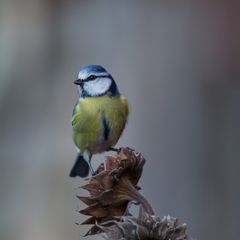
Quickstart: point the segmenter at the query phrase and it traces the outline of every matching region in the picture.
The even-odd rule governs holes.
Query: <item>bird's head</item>
[[[114,95],[112,96],[117,95],[119,94],[116,83],[112,77],[102,66],[98,65],[90,65],[83,68],[79,71],[78,78],[74,82],[78,87],[78,92],[79,90],[80,97],[94,97],[101,96],[107,94]]]

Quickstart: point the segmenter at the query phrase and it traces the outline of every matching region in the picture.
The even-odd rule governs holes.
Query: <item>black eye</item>
[[[87,78],[90,80],[94,80],[96,77],[97,76],[91,75]]]

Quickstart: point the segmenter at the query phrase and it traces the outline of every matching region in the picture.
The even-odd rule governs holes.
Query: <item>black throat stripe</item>
[[[109,137],[110,132],[110,128],[105,117],[103,116],[102,120],[103,126],[103,136],[105,141],[107,141]]]

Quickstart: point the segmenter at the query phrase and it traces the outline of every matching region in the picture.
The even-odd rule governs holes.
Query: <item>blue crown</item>
[[[80,68],[80,72],[84,72],[88,73],[92,72],[90,73],[101,73],[106,72],[107,74],[106,68],[105,70],[102,66],[98,65],[89,65],[85,67],[81,69]]]

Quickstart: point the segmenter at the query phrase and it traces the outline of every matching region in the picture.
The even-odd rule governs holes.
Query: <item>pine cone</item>
[[[98,174],[91,177],[86,185],[82,187],[90,193],[89,197],[78,196],[78,198],[88,206],[86,209],[79,211],[83,214],[91,217],[81,224],[93,224],[97,223],[100,224],[107,221],[115,219],[116,216],[123,216],[127,211],[129,202],[134,201],[142,204],[151,215],[153,212],[151,207],[138,191],[140,189],[137,185],[138,181],[141,176],[143,167],[145,160],[142,155],[129,148],[123,148],[116,156],[108,156],[105,162],[104,169],[102,165],[97,169]],[[101,230],[95,226],[90,229],[86,235],[92,235],[101,232]]]

